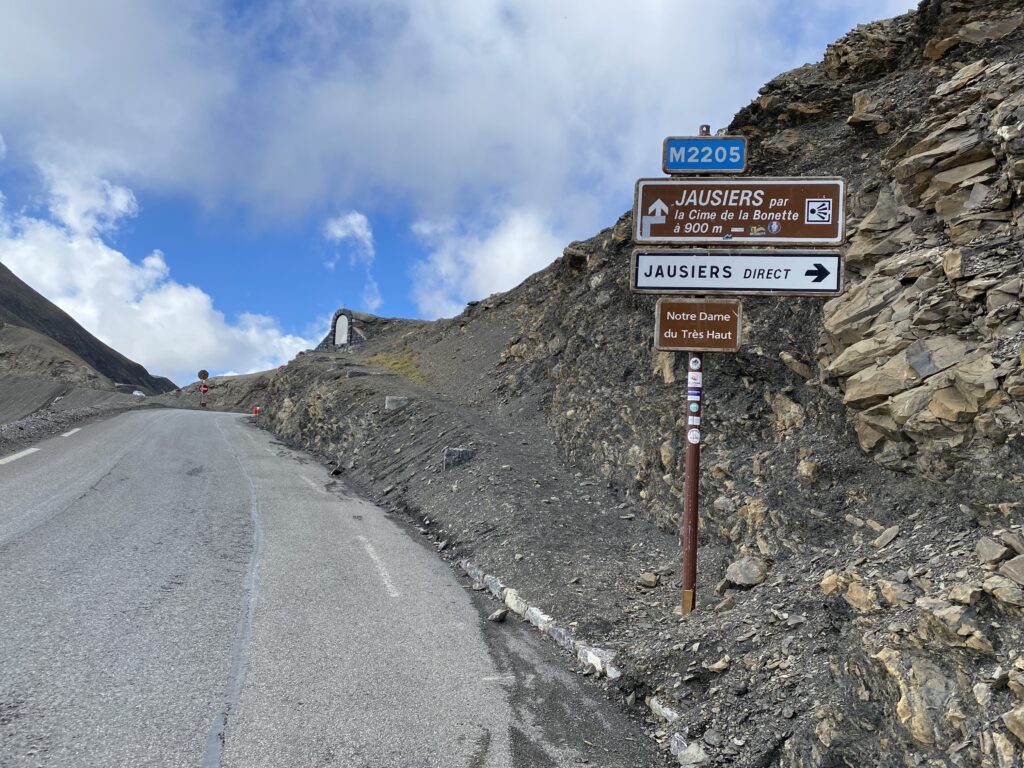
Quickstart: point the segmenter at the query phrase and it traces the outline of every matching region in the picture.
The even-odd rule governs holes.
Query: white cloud
[[[373,276],[368,274],[364,286],[361,298],[362,302],[362,309],[367,312],[373,313],[382,305],[383,301],[378,284]]]
[[[212,298],[196,287],[173,281],[162,253],[156,250],[137,264],[104,242],[96,232],[80,226],[84,221],[112,222],[126,211],[131,193],[115,192],[101,184],[89,187],[90,191],[100,190],[98,207],[81,206],[77,197],[65,222],[55,222],[29,217],[8,215],[0,206],[0,260],[18,276],[71,315],[80,324],[114,349],[143,364],[151,373],[167,376],[180,384],[192,381],[198,368],[249,372],[271,368],[291,358],[296,352],[314,345],[314,341],[283,332],[272,317],[245,313],[232,322],[214,307]]]
[[[373,313],[382,305],[383,301],[378,284],[373,276],[372,268],[375,257],[375,246],[371,224],[365,215],[357,211],[351,211],[328,220],[323,227],[324,237],[330,242],[336,245],[351,243],[349,251],[350,263],[353,267],[361,265],[365,272],[365,280],[361,298],[363,311]],[[341,254],[335,253],[325,264],[326,268],[333,270]]]
[[[375,251],[372,228],[366,216],[358,211],[351,211],[328,220],[324,226],[324,235],[327,240],[337,245],[349,241],[353,244],[350,254],[353,261],[358,261],[368,266],[374,261]],[[329,268],[333,268],[336,262],[336,257],[334,261],[329,262]]]
[[[784,0],[748,0],[699,4],[657,0],[642,3],[528,0],[478,0],[470,4],[423,0],[273,0],[244,7],[195,1],[117,0],[88,4],[43,0],[6,7],[0,39],[8,64],[0,70],[0,109],[5,131],[38,162],[81,167],[85,175],[106,178],[135,189],[170,189],[211,201],[231,197],[270,215],[303,215],[325,204],[369,210],[399,204],[411,207],[410,217],[465,216],[473,205],[548,206],[578,234],[620,212],[637,174],[657,172],[662,137],[695,130],[704,121],[721,126],[776,72],[822,55],[823,18],[840,28],[912,6],[911,0],[816,0],[807,7]]]
[[[701,122],[723,127],[768,78],[820,56],[825,44],[854,24],[912,9],[914,0],[734,0],[728,3],[626,2],[491,0],[457,3],[436,0],[270,0],[249,4],[128,0],[82,3],[39,0],[5,7],[0,42],[7,63],[0,70],[0,114],[16,160],[26,167],[43,167],[54,192],[53,214],[70,237],[102,234],[137,208],[130,189],[183,195],[214,205],[223,200],[249,207],[265,224],[360,207],[327,223],[325,237],[354,244],[352,256],[367,269],[362,302],[379,307],[379,290],[370,269],[375,254],[367,213],[399,210],[407,220],[468,222],[432,244],[427,283],[412,287],[419,307],[432,314],[450,314],[460,303],[545,263],[537,254],[608,225],[631,203],[634,178],[659,174],[662,137],[694,132]],[[94,187],[75,180],[110,179]],[[533,250],[513,254],[513,241]],[[472,262],[457,254],[475,252]]]
[[[73,172],[48,165],[42,169],[49,188],[49,209],[52,217],[67,228],[73,234],[94,235],[113,230],[121,219],[134,217],[138,212],[137,200],[131,190],[102,179],[76,176]]]
[[[484,232],[452,222],[419,221],[413,226],[414,232],[430,250],[428,257],[413,266],[414,285],[413,296],[420,313],[429,318],[452,316],[461,312],[467,301],[512,288],[532,273],[550,264],[562,252],[562,240],[553,234],[541,215],[531,210],[510,211],[496,227]]]
[[[155,0],[110,0],[87,4],[53,0],[5,5],[0,31],[0,48],[5,54],[5,64],[0,70],[0,110],[5,134],[30,163],[78,169],[80,178],[108,178],[135,188],[157,188],[211,199],[224,191],[218,181],[223,175],[225,158],[231,155],[231,137],[245,124],[230,119],[235,98],[242,91],[245,72],[240,60],[239,42],[226,32],[223,19],[210,12],[201,0],[166,3]]]

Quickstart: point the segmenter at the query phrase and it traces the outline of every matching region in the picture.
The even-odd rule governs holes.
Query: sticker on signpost
[[[687,435],[687,439],[689,443],[696,445],[700,443],[701,434],[699,429],[693,428],[688,431]]]
[[[688,374],[688,387],[702,387],[702,373],[699,371],[690,371]]]

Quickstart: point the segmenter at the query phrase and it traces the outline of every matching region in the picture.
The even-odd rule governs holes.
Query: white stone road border
[[[622,676],[622,669],[613,663],[618,652],[587,644],[574,638],[571,630],[557,625],[552,618],[537,606],[530,606],[515,589],[507,587],[498,577],[485,573],[483,569],[468,559],[462,559],[458,561],[459,568],[475,583],[482,584],[493,597],[504,604],[508,609],[530,623],[567,652],[574,655],[580,662],[592,668],[598,676],[603,675],[612,681]],[[681,717],[679,713],[663,704],[654,696],[646,698],[646,705],[655,716],[670,725]],[[686,745],[685,737],[680,734],[674,734],[669,750],[674,754]]]
[[[502,602],[508,609],[533,625],[543,634],[547,635],[559,646],[576,657],[579,661],[593,669],[598,675],[602,675],[611,680],[619,679],[622,673],[621,669],[612,663],[616,655],[615,651],[592,646],[575,639],[571,631],[556,624],[553,619],[537,606],[530,606],[519,594],[517,590],[505,586],[499,578],[485,573],[483,569],[467,559],[461,559],[458,564],[465,574],[475,582],[483,584],[494,598]]]

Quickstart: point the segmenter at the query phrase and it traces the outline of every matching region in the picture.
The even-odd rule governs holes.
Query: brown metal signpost
[[[684,505],[680,535],[682,548],[681,597],[681,609],[684,616],[690,613],[696,608],[697,546],[701,428],[703,377],[703,352],[690,352],[688,356],[687,377],[687,424],[685,462],[685,484]]]
[[[636,185],[634,214],[634,243],[676,247],[638,248],[631,254],[630,287],[634,293],[825,296],[835,295],[842,291],[842,255],[839,251],[810,249],[805,246],[839,246],[845,239],[845,181],[839,178],[714,178],[706,174],[743,171],[746,167],[746,140],[742,137],[710,137],[710,126],[702,125],[699,137],[669,137],[664,141],[663,168],[672,178],[640,179]],[[741,303],[735,299],[696,298],[688,299],[661,298],[656,305],[655,349],[687,353],[685,488],[681,529],[681,611],[685,616],[696,608],[697,544],[704,352],[737,352],[741,341]],[[765,250],[775,246],[803,246],[795,251]],[[736,247],[758,245],[758,249]]]

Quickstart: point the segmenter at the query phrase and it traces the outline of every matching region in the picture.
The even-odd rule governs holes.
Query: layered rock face
[[[996,10],[942,19],[925,45],[923,56],[956,70],[932,89],[920,114],[905,120],[888,82],[855,93],[851,124],[879,127],[900,121],[899,138],[881,153],[879,178],[859,190],[862,205],[875,198],[870,212],[857,224],[847,254],[848,263],[863,279],[824,309],[830,356],[821,360],[827,373],[842,382],[845,404],[853,411],[860,445],[886,467],[945,479],[967,460],[975,461],[978,472],[996,471],[1001,447],[1024,426],[1024,310],[1022,306],[1021,187],[1024,176],[1024,60],[997,48],[984,57],[984,46],[1014,35],[1024,21],[1024,13]],[[855,111],[866,103],[871,105],[871,115]],[[959,56],[973,59],[961,68]]]

